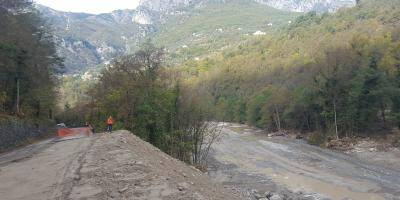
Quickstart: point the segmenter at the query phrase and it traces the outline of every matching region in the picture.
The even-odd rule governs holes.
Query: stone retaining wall
[[[41,120],[23,120],[13,117],[0,117],[0,152],[16,147],[25,143],[30,139],[36,139],[49,136],[53,133],[56,134],[56,128],[53,122],[49,120],[39,121]]]

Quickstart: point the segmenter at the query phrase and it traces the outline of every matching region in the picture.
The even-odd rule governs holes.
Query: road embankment
[[[0,166],[0,196],[4,199],[10,200],[29,199],[33,200],[54,199],[163,199],[236,199],[238,198],[222,187],[211,182],[206,175],[192,167],[171,157],[126,131],[117,131],[112,134],[98,134],[94,136],[63,140],[49,144],[38,152],[27,157],[4,163]]]

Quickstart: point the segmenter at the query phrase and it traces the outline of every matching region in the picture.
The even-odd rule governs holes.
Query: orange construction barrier
[[[81,127],[83,128],[63,128],[58,130],[58,137],[62,138],[65,137],[80,135],[86,135],[88,136],[92,134],[92,132],[90,128],[86,127]]]

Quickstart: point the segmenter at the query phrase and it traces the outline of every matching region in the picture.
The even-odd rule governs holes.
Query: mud
[[[224,137],[218,144],[214,145],[210,161],[211,165],[209,174],[214,180],[240,192],[243,199],[259,199],[266,193],[278,194],[281,199],[357,199],[363,200],[374,199],[400,199],[400,169],[386,163],[400,163],[400,157],[389,156],[390,162],[378,162],[378,157],[371,160],[364,156],[348,155],[343,153],[308,145],[304,141],[280,137],[268,137],[260,130],[236,124],[226,124],[222,130]]]

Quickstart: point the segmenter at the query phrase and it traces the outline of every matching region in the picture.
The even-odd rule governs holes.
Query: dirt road
[[[279,137],[269,138],[259,130],[236,124],[229,124],[221,130],[224,136],[222,140],[214,146],[211,160],[210,175],[214,180],[241,192],[244,199],[259,199],[269,194],[270,198],[279,199],[347,199],[361,200],[384,199],[400,199],[400,155],[390,157],[392,163],[398,163],[394,165],[386,165],[382,163],[372,162],[362,158],[309,145],[303,141]],[[386,156],[383,152],[382,159]]]
[[[58,141],[50,140],[30,146],[0,157],[0,200],[19,200],[72,199],[133,199],[137,200],[158,199],[238,199],[223,188],[212,183],[207,176],[195,169],[177,160],[172,158],[134,136],[126,131],[119,131],[112,134],[100,134],[96,136],[72,138],[67,140]]]

